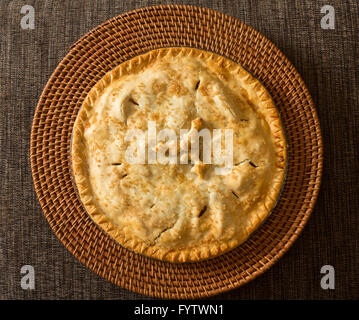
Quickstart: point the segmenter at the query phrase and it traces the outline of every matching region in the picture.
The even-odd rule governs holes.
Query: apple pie
[[[286,141],[279,114],[273,101],[264,86],[241,66],[225,57],[209,52],[192,48],[163,48],[153,50],[124,62],[104,76],[89,92],[80,109],[74,125],[71,148],[71,160],[74,178],[80,199],[91,218],[107,233],[121,245],[135,252],[157,259],[173,262],[193,262],[218,256],[243,243],[269,215],[277,202],[284,180],[286,168]]]

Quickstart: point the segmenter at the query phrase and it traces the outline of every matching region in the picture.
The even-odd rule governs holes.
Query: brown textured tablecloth
[[[325,151],[323,180],[318,200],[312,216],[303,232],[295,244],[275,266],[255,280],[236,290],[214,297],[224,299],[359,299],[359,160],[358,156],[359,100],[359,2],[355,0],[349,1],[260,1],[240,0],[226,1],[212,0],[196,1],[92,0],[6,1],[0,2],[0,173],[0,299],[142,299],[146,297],[129,292],[104,280],[86,268],[69,253],[52,232],[42,213],[33,188],[29,157],[29,147],[31,123],[38,99],[48,79],[55,68],[68,51],[69,46],[85,33],[110,18],[124,12],[148,5],[176,3],[200,5],[232,15],[255,28],[276,44],[292,62],[302,76],[314,100],[321,124]],[[23,290],[20,285],[20,268],[27,263],[35,268],[35,290]],[[322,16],[319,9],[327,3],[335,8],[335,30],[322,30],[320,23]],[[321,267],[328,264],[335,268],[335,290],[323,290],[320,285]],[[20,25],[22,6],[27,4],[35,7],[35,30],[23,30]]]

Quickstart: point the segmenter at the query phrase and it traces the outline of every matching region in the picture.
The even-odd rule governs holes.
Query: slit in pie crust
[[[147,256],[172,262],[193,262],[217,256],[243,243],[271,212],[278,198],[284,180],[286,165],[286,141],[278,112],[270,96],[262,84],[236,63],[216,54],[192,48],[165,48],[154,50],[126,61],[105,75],[89,92],[79,112],[73,128],[71,155],[73,173],[81,201],[89,214],[98,225],[124,247]],[[124,155],[129,143],[125,138],[127,132],[132,129],[147,130],[149,121],[155,121],[157,130],[165,128],[172,129],[179,135],[180,129],[208,128],[212,134],[214,129],[233,129],[233,165],[225,175],[215,174],[215,165],[201,162],[182,164],[128,164]]]

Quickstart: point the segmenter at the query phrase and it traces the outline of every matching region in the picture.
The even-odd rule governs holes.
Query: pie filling
[[[219,55],[192,48],[166,48],[153,50],[123,63],[110,72],[91,89],[80,110],[74,126],[71,151],[73,172],[82,203],[94,221],[124,247],[151,257],[172,262],[197,261],[217,256],[243,243],[269,214],[275,205],[284,180],[286,156],[286,144],[278,112],[270,96],[262,84],[237,64]]]

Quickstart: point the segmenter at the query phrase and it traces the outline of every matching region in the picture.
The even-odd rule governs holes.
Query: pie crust
[[[232,61],[216,54],[192,48],[163,48],[150,51],[123,63],[105,75],[89,92],[78,114],[73,128],[71,155],[73,173],[81,201],[89,214],[98,225],[124,247],[150,257],[173,262],[192,262],[215,257],[243,243],[271,212],[280,194],[286,172],[286,146],[285,137],[278,112],[269,94],[262,84],[240,66]],[[148,121],[155,121],[158,130],[165,128],[173,129],[178,135],[180,129],[208,128],[212,134],[214,129],[232,129],[234,134],[233,164],[228,173],[221,175],[215,173],[215,165],[205,163],[200,159],[190,164],[129,164],[124,156],[130,143],[124,137],[130,129],[148,130]]]

